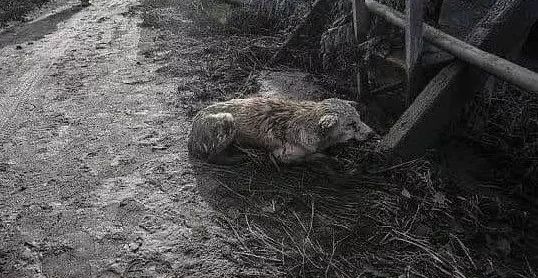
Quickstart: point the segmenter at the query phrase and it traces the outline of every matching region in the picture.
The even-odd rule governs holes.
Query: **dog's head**
[[[353,139],[359,141],[365,141],[376,133],[362,121],[358,112],[355,107],[357,105],[356,102],[333,98],[324,100],[321,102],[323,113],[319,121],[319,125],[327,147],[336,144],[346,142]]]

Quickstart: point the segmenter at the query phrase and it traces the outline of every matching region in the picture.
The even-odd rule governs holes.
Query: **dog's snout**
[[[371,128],[367,125],[363,123],[361,123],[359,133],[358,131],[356,139],[360,141],[375,140],[379,138],[379,135]]]
[[[371,130],[370,131],[366,136],[366,140],[375,140],[380,139],[380,137],[375,131]]]

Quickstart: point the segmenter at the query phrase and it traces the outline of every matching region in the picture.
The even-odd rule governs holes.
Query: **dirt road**
[[[209,206],[197,195],[194,177],[188,163],[185,144],[189,126],[181,111],[174,111],[165,103],[175,89],[178,80],[161,78],[155,72],[161,65],[140,55],[140,50],[151,44],[138,24],[141,20],[134,7],[139,4],[137,0],[92,0],[93,5],[86,8],[76,7],[78,0],[58,0],[50,13],[0,36],[0,199],[0,277],[220,277],[253,274],[256,270],[246,269],[236,263],[224,231],[220,229]]]

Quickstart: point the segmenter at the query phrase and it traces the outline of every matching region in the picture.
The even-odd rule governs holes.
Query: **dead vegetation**
[[[306,167],[283,167],[274,163],[264,154],[257,151],[241,150],[250,158],[242,164],[234,166],[218,166],[192,161],[199,185],[199,190],[219,213],[223,226],[228,228],[236,254],[243,263],[264,266],[283,276],[300,277],[536,277],[538,261],[536,246],[536,209],[531,202],[523,202],[513,195],[517,183],[512,172],[493,182],[475,183],[453,174],[443,166],[437,152],[409,162],[387,157],[367,144],[344,146],[330,150],[336,161],[320,161]],[[235,18],[231,28],[226,24],[216,22],[202,2],[170,1],[166,3],[147,0],[150,4],[145,15],[147,25],[162,30],[162,37],[156,42],[159,48],[148,55],[167,51],[168,65],[160,70],[164,75],[188,77],[179,81],[177,99],[171,102],[190,116],[209,102],[247,96],[258,89],[254,77],[284,38],[279,32],[268,36],[266,23],[261,23],[264,35],[239,28]],[[514,90],[512,94],[493,94],[480,96],[468,122],[470,136],[499,153],[506,153],[506,164],[526,158],[526,168],[514,165],[513,169],[523,169],[532,182],[536,174],[536,99],[530,94]],[[189,32],[189,41],[181,46],[175,41],[174,32]],[[191,8],[191,17],[178,19],[173,12],[179,8]],[[178,55],[191,57],[191,65],[175,64],[173,58]],[[184,24],[190,19],[196,24]]]
[[[427,158],[403,162],[389,159],[368,146],[343,146],[331,151],[338,162],[329,168],[324,161],[305,167],[278,167],[260,154],[251,155],[251,160],[239,166],[217,166],[194,162],[201,192],[222,212],[223,223],[234,233],[238,241],[238,254],[246,261],[256,264],[263,263],[270,267],[277,267],[284,274],[295,277],[380,277],[481,277],[532,277],[534,269],[529,262],[526,237],[532,233],[525,211],[514,209],[513,205],[498,197],[481,195],[463,190],[458,183]]]
[[[22,20],[27,13],[49,1],[47,0],[0,0],[0,27],[6,23],[10,21]]]
[[[537,186],[538,180],[538,97],[535,93],[527,92],[500,81],[496,81],[496,85],[490,90],[486,90],[476,96],[474,102],[467,109],[463,118],[463,123],[466,127],[461,131],[467,138],[479,146],[490,155],[496,157],[497,163],[502,166],[504,177],[500,177],[508,180],[515,186],[521,186],[520,191],[521,195],[538,196]]]
[[[192,116],[200,109],[211,101],[225,100],[234,97],[244,97],[256,92],[259,86],[255,81],[255,73],[264,68],[281,39],[278,35],[270,36],[249,33],[244,30],[239,32],[233,25],[217,23],[217,18],[232,16],[227,14],[225,6],[215,15],[215,11],[211,11],[208,1],[171,1],[164,3],[157,1],[147,1],[147,5],[155,7],[151,11],[143,13],[144,21],[141,26],[153,28],[166,26],[162,39],[166,41],[167,54],[157,51],[152,51],[145,53],[146,57],[174,61],[174,57],[188,57],[189,63],[172,62],[158,71],[167,76],[180,76],[187,77],[178,82],[178,98],[172,101],[174,105],[187,111],[187,115]],[[189,41],[174,41],[173,38],[178,35],[178,31],[189,35]],[[179,8],[188,11],[189,17],[179,17],[177,12],[169,7]]]

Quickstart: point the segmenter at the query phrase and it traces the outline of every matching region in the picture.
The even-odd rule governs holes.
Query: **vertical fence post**
[[[361,52],[358,47],[362,42],[366,41],[370,26],[370,14],[366,5],[365,0],[352,0],[353,8],[354,33],[357,44],[357,48],[356,51],[358,59],[357,76],[357,99],[362,95],[366,94],[367,86],[367,72],[364,61],[361,56]]]
[[[420,56],[422,51],[423,41],[423,13],[424,5],[423,0],[406,0],[406,14],[405,33],[406,59],[407,81],[407,105],[411,104],[419,93],[421,81]]]

